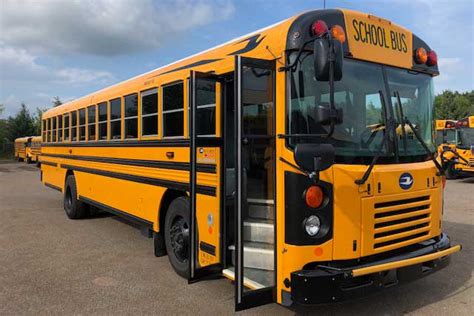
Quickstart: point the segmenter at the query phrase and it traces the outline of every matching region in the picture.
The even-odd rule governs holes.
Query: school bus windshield
[[[474,145],[474,129],[472,128],[463,128],[459,129],[459,146],[462,147],[469,147]]]
[[[433,149],[432,129],[433,89],[431,76],[423,74],[412,74],[405,70],[384,66],[377,64],[345,59],[343,69],[343,77],[341,81],[335,82],[335,105],[343,110],[344,119],[342,124],[336,126],[331,139],[325,141],[333,144],[336,149],[336,155],[343,158],[345,162],[351,163],[350,157],[371,157],[379,150],[385,130],[386,121],[391,117],[395,122],[395,128],[396,138],[382,150],[382,156],[389,157],[395,157],[396,148],[400,156],[421,156],[427,154],[420,143],[414,136],[408,125],[403,124],[402,117],[399,112],[398,99],[394,93],[398,92],[402,106],[403,117],[407,117],[429,148]],[[316,124],[312,113],[315,106],[329,104],[329,86],[327,82],[320,82],[315,79],[312,54],[308,53],[300,58],[295,71],[291,72],[291,97],[288,114],[288,133],[295,134],[322,134],[327,132],[329,127]],[[288,144],[293,145],[299,142],[306,142],[323,141],[316,138],[291,138]],[[294,54],[289,58],[295,58]]]

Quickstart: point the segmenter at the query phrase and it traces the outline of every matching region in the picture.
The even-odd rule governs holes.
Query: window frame
[[[71,134],[71,112],[70,112],[63,114],[63,140],[64,142],[68,142],[72,141]],[[66,129],[68,134],[66,139]],[[66,125],[66,120],[67,122],[67,128]]]
[[[161,86],[161,119],[160,117],[161,123],[161,131],[162,139],[185,139],[185,104],[185,84],[184,80],[177,80]],[[180,109],[164,110],[165,105],[164,98],[165,94],[164,90],[167,88],[178,84],[182,84],[182,89],[183,97],[182,101],[183,105]],[[178,112],[182,112],[183,118],[182,135],[174,136],[165,136],[165,126],[164,122],[166,114],[172,113],[176,113]]]
[[[123,98],[121,97],[115,97],[117,98],[110,99],[108,102],[108,140],[111,141],[119,141],[123,140],[124,128],[123,118],[124,106]],[[116,101],[114,100],[120,100],[120,117],[117,119],[112,119],[112,101]],[[112,123],[119,121],[120,123],[120,138],[118,138],[114,139],[112,133]]]
[[[77,134],[78,132],[77,139],[78,141],[83,142],[87,140],[86,129],[87,124],[86,123],[87,118],[86,114],[86,108],[81,108],[77,110],[77,116],[78,114],[77,121],[78,125],[77,126]],[[81,122],[81,112],[84,113],[84,122],[82,125]],[[84,136],[83,134],[84,139],[81,139],[82,135],[81,134],[81,129],[84,129]]]
[[[54,117],[50,119],[52,119],[52,126],[51,128],[52,132],[51,136],[52,138],[52,142],[57,142],[57,116]]]
[[[70,112],[71,116],[70,122],[71,128],[71,142],[75,142],[78,141],[78,111],[76,110]],[[73,119],[75,116],[76,120],[75,125],[73,125],[74,120]],[[72,132],[75,130],[75,133]],[[75,138],[74,135],[74,133],[75,134]]]
[[[139,95],[137,92],[133,92],[123,96],[123,104],[122,108],[123,114],[123,125],[122,136],[124,140],[137,140],[139,137],[139,120],[140,112],[139,99]],[[136,108],[137,112],[135,116],[131,116],[127,117],[126,114],[126,98],[132,96],[136,94]],[[136,137],[127,137],[126,130],[126,126],[127,120],[131,120],[132,119],[136,119],[137,124]]]
[[[109,103],[108,101],[105,101],[97,103],[96,117],[97,125],[97,132],[96,130],[97,137],[97,141],[108,141],[110,132],[109,127]],[[100,107],[105,105],[106,110],[105,115],[105,120],[100,121],[100,115],[99,111]],[[105,124],[106,126],[106,134],[104,139],[101,139],[100,128],[101,124]]]
[[[58,119],[57,124],[57,142],[62,142],[63,140],[63,115],[61,114],[56,118]]]
[[[97,106],[98,105],[94,104],[87,107],[86,108],[86,141],[97,141],[97,133],[98,135],[97,128]],[[92,107],[94,110],[94,121],[92,124],[89,120],[90,117],[89,112]],[[95,131],[94,136],[91,140],[90,130],[90,127],[93,125],[95,126],[94,133]]]
[[[143,138],[147,138],[145,139],[152,138],[158,138],[160,134],[160,125],[159,127],[160,118],[159,120],[160,114],[160,98],[159,87],[154,87],[140,92],[140,128],[139,135]],[[157,106],[156,111],[155,113],[143,114],[143,97],[146,97],[153,94],[156,94],[156,100]],[[144,124],[143,123],[143,119],[149,117],[154,117],[152,116],[156,116],[157,125],[156,134],[144,134],[143,128]]]

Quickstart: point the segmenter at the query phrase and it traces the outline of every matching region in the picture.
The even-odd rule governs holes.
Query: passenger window
[[[73,111],[72,113],[71,111],[71,137],[72,141],[77,141],[77,111]]]
[[[87,107],[88,125],[88,140],[96,141],[96,106],[94,105]]]
[[[142,123],[142,136],[154,136],[158,135],[158,92],[156,88],[154,89],[148,90],[141,93],[142,103],[142,111],[141,115]]]
[[[63,138],[63,133],[62,129],[63,123],[63,117],[64,116],[60,115],[58,117],[58,132],[57,130],[58,137],[58,141],[61,142],[62,142]]]
[[[138,138],[138,96],[136,93],[124,97],[125,103],[125,138]]]
[[[64,114],[64,141],[70,141],[70,114],[66,114],[65,116]]]
[[[86,120],[85,113],[85,109],[80,109],[79,112],[79,140],[81,141],[85,141],[86,139],[85,131],[86,129],[86,124],[85,126]]]
[[[110,121],[111,139],[114,140],[121,139],[121,115],[122,117],[121,110],[121,100],[122,99],[119,98],[112,100],[110,102]]]
[[[47,141],[50,142],[51,142],[51,119],[47,119]]]
[[[183,99],[183,82],[173,84],[163,87],[163,124],[162,122],[163,130],[163,137],[182,137],[184,132],[183,131],[184,116]]]
[[[98,104],[98,112],[99,116],[98,118],[99,140],[107,140],[107,102],[103,102]]]
[[[52,142],[56,142],[57,140],[56,135],[57,131],[57,127],[56,123],[57,118],[55,117],[53,118],[52,119]]]
[[[216,114],[216,82],[214,81],[201,79],[196,81],[196,103],[197,101],[196,118],[195,120],[196,124],[196,131],[197,135],[206,136],[212,136],[216,134],[215,130],[216,124],[215,116]]]
[[[43,142],[47,142],[47,133],[46,120],[42,120],[42,136]]]

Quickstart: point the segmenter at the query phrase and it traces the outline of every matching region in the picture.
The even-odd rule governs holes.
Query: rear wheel
[[[80,219],[84,218],[88,216],[88,205],[82,202],[77,199],[77,188],[75,178],[73,175],[69,175],[66,180],[64,195],[64,209],[67,215],[71,219]]]
[[[189,263],[190,231],[189,206],[189,199],[186,197],[180,197],[172,201],[167,211],[164,228],[166,248],[171,265],[178,275],[184,278],[188,278],[189,274]]]
[[[31,157],[27,157],[26,162],[28,163],[26,164],[31,164],[32,160],[31,161]]]

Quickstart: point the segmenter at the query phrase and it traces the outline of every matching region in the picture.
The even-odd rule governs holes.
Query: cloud
[[[49,54],[75,53],[108,56],[126,54],[145,50],[156,49],[166,40],[185,30],[198,26],[207,24],[230,17],[234,11],[234,5],[229,1],[192,0],[188,1],[180,0],[176,1],[128,0],[40,0],[2,0],[0,24],[0,40],[8,46],[19,47],[36,53]]]

